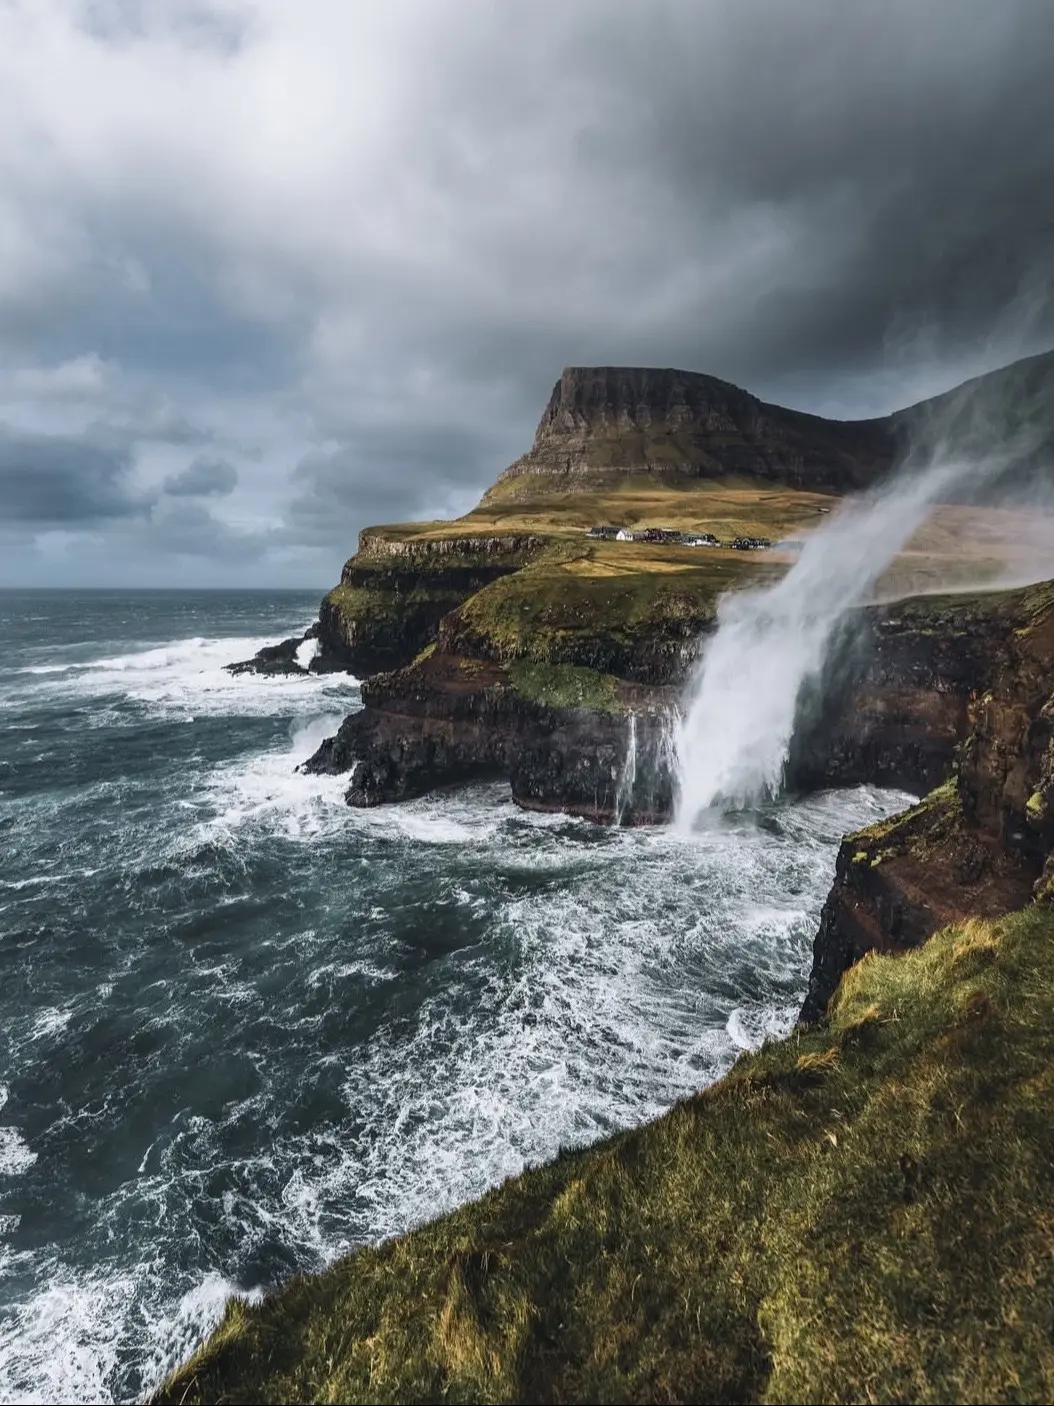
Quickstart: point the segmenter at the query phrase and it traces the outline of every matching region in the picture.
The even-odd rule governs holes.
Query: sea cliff
[[[911,810],[845,838],[816,938],[803,1017],[792,1035],[738,1061],[726,1078],[650,1124],[525,1171],[472,1205],[284,1287],[256,1307],[234,1300],[218,1332],[161,1390],[158,1401],[1038,1400],[1054,1393],[1049,1304],[1052,1298],[1054,989],[1054,583],[986,590],[1017,557],[1013,530],[996,546],[992,508],[947,504],[887,572],[870,601],[846,613],[822,686],[801,704],[786,780],[796,790],[867,782],[902,787],[924,796]],[[724,595],[778,579],[842,493],[878,482],[924,426],[976,426],[977,386],[880,420],[843,425],[775,407],[715,378],[664,370],[569,367],[555,387],[533,443],[464,520],[369,529],[320,611],[314,669],[347,668],[363,678],[362,704],[307,765],[349,776],[349,804],[388,804],[481,776],[505,778],[517,803],[625,825],[663,822],[673,807],[670,724]],[[982,417],[986,433],[1029,433],[1028,466],[1042,465],[1054,404],[1054,357],[995,373],[1001,417]],[[711,534],[724,546],[588,539],[596,523]],[[748,535],[777,544],[753,553],[729,546]]]

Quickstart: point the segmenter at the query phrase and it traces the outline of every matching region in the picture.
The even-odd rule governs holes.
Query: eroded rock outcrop
[[[980,671],[966,701],[962,741],[956,752],[954,776],[911,811],[845,838],[838,856],[836,878],[821,917],[803,1020],[821,1018],[843,972],[869,951],[901,951],[918,945],[941,927],[969,916],[996,917],[1035,898],[1051,900],[1054,860],[1054,584],[1014,592],[1001,593],[958,608],[960,634],[944,606],[933,617],[933,634],[950,652],[962,637],[965,683],[971,670]],[[972,651],[967,626],[974,629]]]
[[[666,690],[646,688],[575,666],[508,665],[433,650],[407,669],[373,677],[363,685],[363,710],[348,717],[334,737],[326,740],[304,767],[311,772],[350,773],[348,804],[365,807],[408,799],[442,787],[485,778],[507,779],[513,799],[526,808],[564,811],[605,823],[648,824],[669,816],[672,780],[666,759],[666,721],[672,698]]]
[[[307,676],[311,670],[311,664],[305,665],[300,662],[300,652],[304,644],[317,637],[318,627],[317,622],[303,635],[290,637],[274,645],[264,646],[252,658],[227,665],[227,671],[233,675],[254,674],[264,676]]]

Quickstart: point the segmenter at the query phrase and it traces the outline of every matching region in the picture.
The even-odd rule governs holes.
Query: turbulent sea
[[[216,1322],[230,1293],[257,1294],[295,1271],[317,1269],[351,1247],[399,1232],[558,1152],[650,1118],[726,1070],[739,1051],[789,1027],[804,991],[811,944],[842,832],[904,805],[906,797],[867,789],[818,795],[754,818],[726,818],[689,837],[666,830],[621,831],[517,811],[502,784],[476,786],[363,813],[343,805],[344,779],[299,776],[294,769],[360,700],[349,678],[233,679],[221,666],[310,623],[318,596],[300,593],[2,593],[0,605],[0,1401],[131,1401],[149,1392]]]

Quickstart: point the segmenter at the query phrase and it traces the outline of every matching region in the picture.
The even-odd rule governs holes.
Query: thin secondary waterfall
[[[632,800],[637,774],[637,714],[630,713],[627,747],[616,795],[615,814],[615,823],[620,826]]]
[[[981,482],[996,466],[988,459],[944,459],[904,471],[885,485],[845,504],[807,543],[794,567],[771,588],[729,594],[719,603],[717,631],[703,653],[689,689],[687,707],[677,727],[675,741],[677,791],[674,824],[690,830],[710,807],[741,808],[776,795],[782,783],[801,689],[820,674],[842,616],[866,597],[874,583],[923,522],[933,503],[953,486]]]

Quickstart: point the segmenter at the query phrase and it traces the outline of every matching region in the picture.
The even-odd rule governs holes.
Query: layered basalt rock
[[[516,495],[518,480],[539,475],[572,481],[614,473],[639,472],[695,478],[747,475],[791,486],[849,491],[875,481],[890,468],[898,448],[898,429],[892,418],[852,422],[833,421],[766,403],[741,388],[712,376],[670,369],[615,367],[567,367],[557,382],[537,429],[531,450],[507,469],[484,500]]]
[[[1048,467],[1054,443],[1054,353],[1046,353],[978,377],[949,392],[883,417],[856,421],[837,421],[768,403],[734,384],[709,375],[666,368],[566,367],[555,385],[529,451],[503,472],[483,503],[537,494],[540,481],[569,490],[619,479],[629,473],[673,480],[743,476],[799,488],[850,493],[879,481],[910,448],[923,457],[951,441],[969,455],[1000,455],[1004,465],[990,476],[989,486],[1003,493],[1017,481],[1030,481]]]
[[[983,598],[977,606],[959,607],[962,646],[961,686],[978,671],[967,699],[954,776],[915,809],[846,838],[839,852],[835,882],[823,911],[802,1020],[820,1019],[843,972],[870,951],[901,951],[918,945],[941,927],[969,916],[997,917],[1035,898],[1045,902],[1054,898],[1054,585]],[[933,635],[950,654],[958,639],[953,618],[943,609],[934,616]]]
[[[307,639],[313,638],[310,631],[307,635],[290,637],[276,644],[264,647],[248,660],[240,661],[225,666],[228,672],[235,676],[250,674],[273,676],[308,675],[309,671],[299,663],[298,652]]]
[[[671,806],[671,773],[664,761],[668,694],[573,667],[504,666],[463,656],[432,651],[409,668],[373,678],[363,685],[363,710],[347,717],[336,735],[326,740],[304,766],[309,772],[350,773],[348,804],[365,807],[409,799],[442,787],[488,778],[507,779],[514,800],[526,808],[563,811],[604,823],[647,824],[666,818]]]
[[[394,801],[481,776],[505,777],[519,804],[634,824],[666,819],[674,798],[668,738],[677,696],[714,622],[722,594],[786,569],[786,559],[664,546],[660,561],[635,544],[587,546],[580,521],[551,510],[569,494],[611,488],[590,501],[606,520],[610,504],[679,501],[683,489],[702,480],[754,480],[762,498],[775,485],[843,492],[871,484],[887,472],[908,437],[918,447],[947,434],[981,455],[997,444],[1008,468],[1001,491],[1019,470],[1034,471],[1050,445],[1054,356],[1025,361],[883,420],[840,423],[767,404],[726,381],[681,371],[625,368],[568,368],[557,382],[530,451],[500,478],[477,511],[457,523],[369,529],[320,611],[313,672],[345,669],[365,678],[364,705],[312,759],[311,767],[352,772],[347,799],[356,806]],[[820,934],[807,1013],[819,1014],[844,965],[881,942],[909,946],[958,913],[1002,911],[1026,890],[1054,894],[1050,599],[1036,590],[999,596],[918,599],[854,612],[821,687],[803,701],[786,779],[796,789],[869,782],[926,792],[956,771],[954,806],[930,806],[883,835],[879,851],[858,835],[844,849]],[[297,671],[299,641],[288,640],[238,667],[268,672]],[[827,508],[807,495],[792,495],[779,532]]]
[[[315,621],[303,634],[290,637],[274,645],[265,646],[249,659],[232,663],[224,667],[233,675],[253,674],[261,676],[306,676],[317,671],[318,647],[307,665],[300,663],[300,651],[305,644],[318,640],[320,629],[319,621]]]
[[[847,617],[813,701],[802,699],[787,780],[796,789],[867,783],[926,793],[947,778],[958,747],[968,731],[970,702],[998,671],[1016,622],[1017,594],[927,596],[854,611]]]
[[[359,551],[344,567],[340,582],[321,602],[318,627],[319,653],[311,668],[317,672],[348,671],[360,677],[403,667],[435,637],[440,620],[461,603],[497,579],[518,571],[547,545],[544,539],[534,534],[453,535],[436,539],[388,537],[378,528],[360,533]]]
[[[554,529],[545,514],[518,518],[519,526],[498,529],[510,499],[563,499],[598,486],[616,490],[645,481],[681,489],[708,480],[744,479],[769,492],[774,486],[840,493],[871,484],[887,472],[908,440],[921,445],[948,431],[985,453],[993,436],[1006,442],[1022,440],[1022,424],[1030,429],[1016,467],[1032,465],[1054,442],[1050,406],[1054,401],[1054,355],[1022,361],[944,395],[879,420],[840,422],[769,404],[718,377],[669,369],[611,367],[566,369],[555,386],[530,450],[500,477],[476,511],[457,523],[368,528],[360,534],[359,549],[320,606],[317,649],[311,672],[348,671],[362,677],[407,666],[420,650],[436,639],[441,621],[480,590],[572,540],[566,525]],[[690,645],[691,612],[675,608],[653,623],[659,658],[648,666],[648,675],[658,679]],[[642,661],[639,654],[593,658],[583,646],[578,663],[622,672]],[[791,522],[814,517],[818,506],[803,499]],[[452,646],[476,652],[480,642],[468,638]],[[270,670],[275,661],[260,657],[256,665]]]

